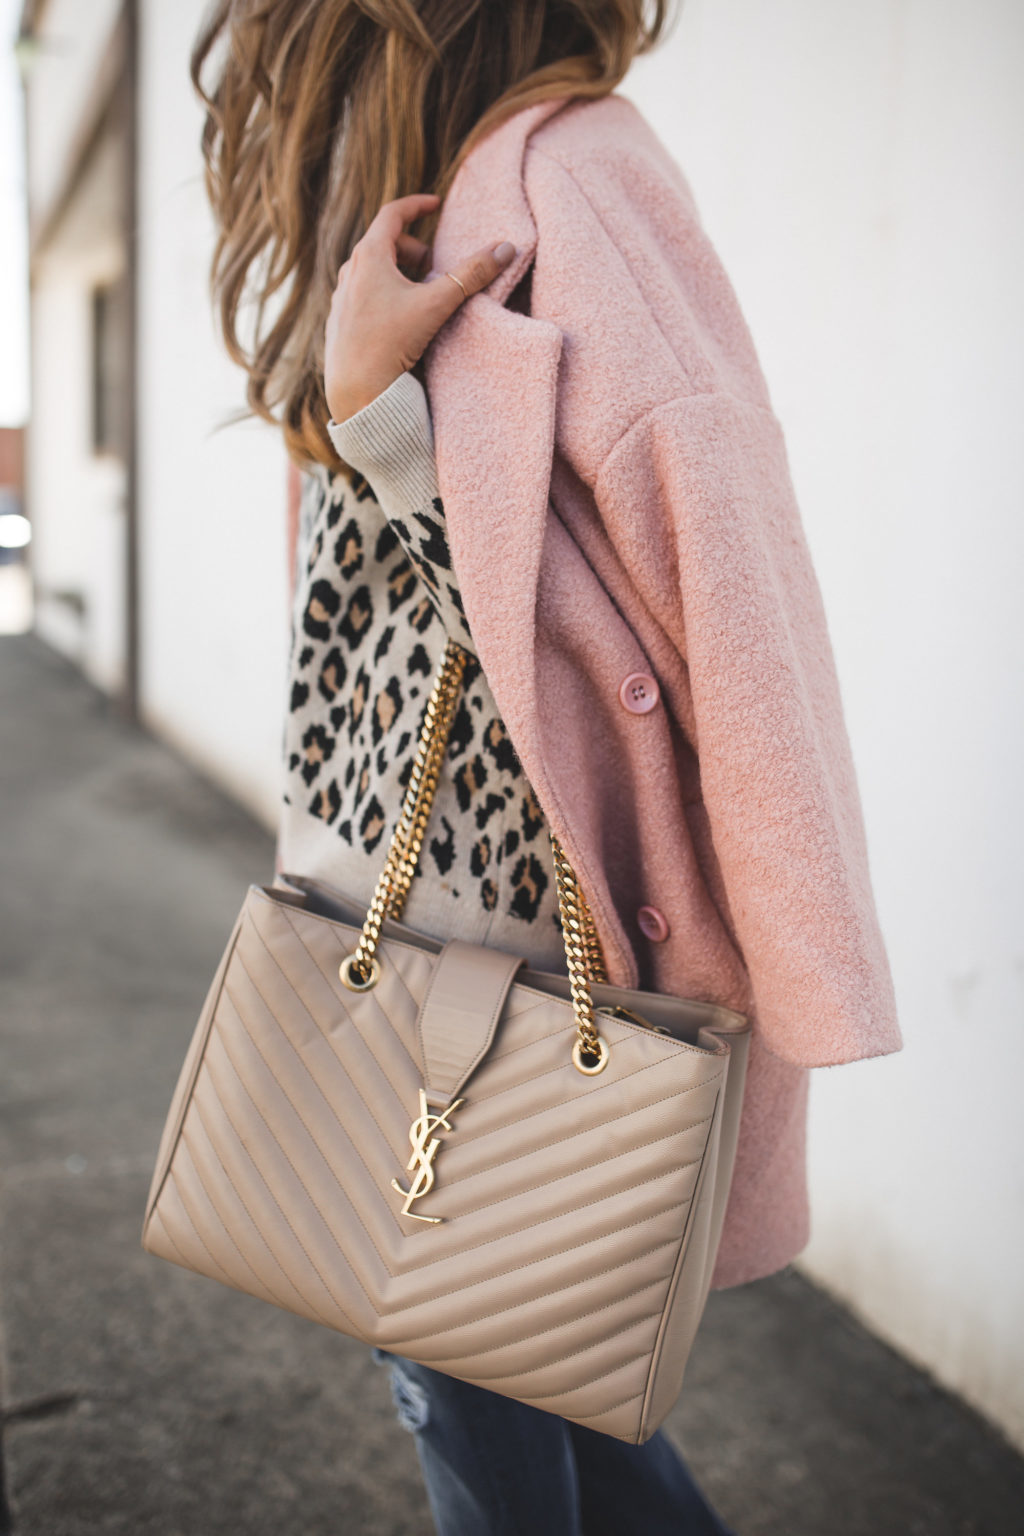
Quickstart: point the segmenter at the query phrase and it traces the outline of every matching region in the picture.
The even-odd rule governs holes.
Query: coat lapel
[[[577,741],[586,721],[544,718],[544,680],[537,675],[552,659],[537,654],[537,610],[542,551],[548,526],[562,332],[556,324],[506,309],[503,303],[532,264],[539,238],[523,185],[523,156],[530,133],[565,103],[560,99],[540,103],[513,116],[477,147],[462,165],[444,205],[434,241],[433,266],[439,273],[489,243],[510,239],[518,252],[509,267],[485,291],[467,300],[427,350],[426,373],[434,426],[438,474],[454,568],[479,659],[519,759],[549,823],[561,841],[590,899],[610,978],[621,985],[636,986],[636,962],[599,867],[588,867],[586,832],[568,825],[561,807],[576,803],[587,789],[576,781],[566,790],[564,765],[586,760],[585,746]],[[561,750],[576,740],[578,752]],[[561,770],[559,787],[550,777]]]
[[[504,301],[529,268],[537,246],[537,232],[523,186],[522,163],[528,135],[564,103],[559,99],[542,102],[515,114],[478,145],[461,167],[444,205],[435,238],[433,264],[440,273],[491,241],[512,240],[518,252],[509,267],[483,292],[469,299],[442,331],[426,354],[427,383],[433,413],[439,480],[454,563],[467,616],[485,674],[532,783],[540,795],[534,695],[534,613],[554,448],[555,403],[562,334],[557,325],[504,309]]]

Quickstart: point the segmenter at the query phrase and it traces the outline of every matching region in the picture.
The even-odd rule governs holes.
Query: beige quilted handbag
[[[141,1244],[152,1253],[381,1348],[637,1445],[653,1434],[675,1402],[707,1295],[731,1178],[749,1039],[749,1021],[726,1008],[608,985],[589,908],[557,839],[552,841],[568,975],[533,972],[515,955],[458,941],[435,942],[398,922],[426,828],[464,667],[466,654],[450,641],[434,682],[402,811],[368,915],[326,884],[285,874],[273,887],[251,886],[205,1003],[170,1106],[146,1208]]]

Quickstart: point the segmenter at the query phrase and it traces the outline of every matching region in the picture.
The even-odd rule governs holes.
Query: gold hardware
[[[597,1012],[611,1017],[625,1020],[653,1032],[671,1035],[671,1031],[664,1026],[654,1024],[623,1005],[611,1005],[600,1007]]]
[[[600,1036],[595,1034],[594,1038],[595,1044],[584,1046],[578,1037],[574,1043],[572,1051],[572,1060],[577,1069],[585,1075],[595,1075],[603,1070],[610,1056],[610,1049],[606,1041]],[[597,1057],[596,1062],[592,1065],[586,1065],[582,1058],[584,1050],[587,1054]]]
[[[354,991],[371,990],[380,974],[376,953],[385,918],[399,919],[409,894],[446,751],[467,655],[454,641],[448,640],[427,700],[418,747],[401,812],[355,951],[341,963],[341,980]],[[588,1075],[601,1070],[608,1057],[609,1047],[598,1039],[590,984],[608,979],[592,913],[570,863],[552,830],[550,836],[577,1037],[573,1060]],[[597,1067],[584,1068],[577,1059],[581,1054],[600,1059]]]
[[[369,974],[364,980],[359,974],[355,966],[356,954],[352,953],[345,957],[339,966],[339,977],[346,987],[355,992],[362,992],[371,990],[378,982],[381,972],[379,960],[375,955],[371,957]]]
[[[357,977],[368,978],[385,917],[399,918],[408,895],[426,828],[445,752],[467,654],[449,641],[434,680],[426,706],[423,725],[403,805],[352,961],[351,969]]]
[[[439,1224],[444,1218],[419,1215],[409,1209],[412,1202],[429,1192],[435,1182],[434,1161],[441,1141],[431,1133],[442,1125],[449,1130],[453,1129],[446,1117],[466,1101],[461,1097],[442,1111],[431,1112],[427,1105],[425,1092],[422,1086],[419,1090],[420,1113],[412,1122],[409,1133],[413,1153],[406,1165],[407,1172],[416,1167],[416,1173],[408,1190],[403,1189],[396,1178],[390,1184],[406,1199],[401,1213],[428,1223]]]
[[[609,1047],[597,1034],[591,986],[593,980],[605,980],[604,968],[590,910],[573,870],[553,830],[550,835],[555,868],[561,921],[569,972],[571,997],[577,1026],[577,1036],[572,1055],[573,1064],[586,1075],[593,1075],[602,1070],[608,1059]],[[582,1063],[582,1054],[598,1058],[597,1065],[587,1067]]]

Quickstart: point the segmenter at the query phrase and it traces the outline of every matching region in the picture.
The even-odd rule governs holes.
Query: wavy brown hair
[[[671,0],[216,0],[191,51],[191,80],[207,111],[201,139],[206,185],[218,230],[211,266],[211,288],[228,354],[247,371],[247,412],[283,426],[288,453],[299,464],[339,465],[325,428],[329,415],[323,387],[323,334],[339,269],[384,201],[424,190],[444,197],[462,160],[475,143],[513,113],[542,98],[604,96],[622,80],[635,56],[652,48],[665,32]],[[413,231],[430,242],[437,214],[420,221]],[[217,73],[208,88],[200,80],[208,60]]]

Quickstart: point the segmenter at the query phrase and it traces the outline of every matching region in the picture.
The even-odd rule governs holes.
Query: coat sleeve
[[[799,1065],[823,1064],[821,1038],[830,1039],[827,1063],[885,1054],[901,1048],[891,974],[872,895],[862,814],[823,604],[794,499],[782,436],[771,410],[714,392],[675,399],[646,412],[608,454],[594,489],[608,529],[647,528],[652,555],[674,564],[678,607],[669,621],[688,668],[691,718],[683,722],[697,752],[702,795],[736,937],[750,975],[755,1014],[768,1050]]]

